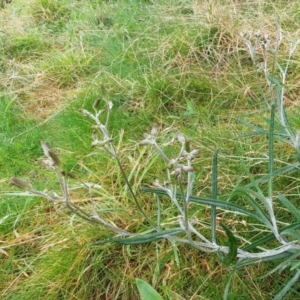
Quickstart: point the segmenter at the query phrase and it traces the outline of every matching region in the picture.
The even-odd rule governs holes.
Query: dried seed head
[[[161,185],[158,179],[156,179],[153,183],[154,186],[157,187],[161,187]]]
[[[48,158],[49,156],[49,150],[50,150],[46,143],[43,141],[41,141],[41,145],[44,153]]]
[[[92,138],[94,141],[98,140],[98,134],[96,129],[95,128],[92,132]]]
[[[261,31],[260,30],[256,30],[255,32],[254,30],[254,36],[256,37],[260,37],[261,35]]]
[[[247,33],[243,31],[242,31],[240,33],[239,31],[239,35],[242,37],[245,37]]]
[[[151,130],[151,134],[152,136],[156,136],[158,134],[159,130],[158,124],[154,123],[152,129]]]
[[[173,172],[171,174],[175,176],[176,177],[177,177],[181,176],[182,172],[182,169],[180,165],[179,167],[175,168]]]
[[[53,162],[51,158],[47,157],[47,159],[42,160],[42,163],[46,166],[51,168],[52,170],[54,167]]]
[[[176,164],[177,166],[177,160],[176,159],[172,159],[169,161],[168,168],[170,169],[174,167]]]
[[[60,165],[60,161],[57,155],[56,155],[50,148],[48,152],[50,159],[51,157],[52,163],[53,161],[53,166],[58,166]]]
[[[146,133],[143,134],[143,135],[145,139],[147,139],[151,140],[152,138],[152,136],[150,134]]]
[[[182,156],[183,158],[184,156],[187,160],[191,160],[190,161],[194,159],[196,155],[199,155],[197,154],[201,151],[199,149],[195,149],[193,150],[190,152],[189,152],[185,150],[183,151]]]
[[[200,152],[200,150],[199,149],[195,149],[193,150],[192,150],[190,154],[193,156],[195,156],[199,154]]]
[[[195,169],[191,166],[183,166],[182,169],[183,171],[188,172],[193,172],[194,170]]]
[[[93,104],[93,108],[96,110],[98,107],[100,103],[101,99],[99,98],[95,100]]]
[[[51,160],[52,164],[52,166],[58,166],[60,165],[60,161],[58,157],[47,145],[43,140],[41,143],[41,144],[44,154]]]
[[[10,184],[13,185],[14,185],[21,188],[26,189],[30,187],[30,184],[26,181],[19,178],[13,177],[12,177],[10,181]]]
[[[147,139],[143,139],[145,140],[140,141],[139,144],[141,146],[149,145],[151,142]]]
[[[66,177],[69,177],[73,179],[76,179],[76,177],[73,173],[65,171],[62,171],[61,174]]]
[[[82,115],[86,117],[87,116],[89,116],[89,112],[84,109],[82,109],[82,108],[78,110]]]
[[[105,139],[101,141],[99,140],[94,140],[91,145],[93,147],[98,146],[102,146],[102,147],[109,143],[111,143],[113,140],[113,138],[105,138]]]
[[[111,110],[113,106],[113,105],[112,101],[110,101],[106,104],[108,105],[108,109]]]
[[[190,149],[190,141],[188,138],[185,142],[185,148],[187,152],[188,152],[192,151]]]
[[[177,137],[178,141],[182,144],[184,144],[185,143],[185,139],[184,135],[180,132],[178,132]]]

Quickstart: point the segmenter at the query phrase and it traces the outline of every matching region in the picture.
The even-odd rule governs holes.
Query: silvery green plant
[[[268,91],[267,93],[261,85],[261,96],[265,101],[271,112],[271,117],[265,120],[269,126],[269,132],[259,126],[248,123],[244,121],[242,122],[253,131],[242,136],[261,135],[268,133],[269,143],[269,154],[268,152],[269,163],[268,174],[260,178],[255,180],[249,172],[248,173],[251,183],[241,188],[239,187],[237,191],[242,190],[247,196],[252,195],[252,199],[259,199],[265,206],[268,211],[272,225],[271,234],[261,240],[267,242],[274,238],[283,246],[291,247],[291,244],[298,245],[300,241],[300,236],[297,231],[300,219],[299,208],[289,201],[287,197],[273,190],[273,180],[277,177],[286,173],[290,174],[298,170],[300,166],[300,146],[299,142],[300,130],[295,130],[291,125],[287,116],[284,104],[285,92],[289,67],[294,53],[300,42],[300,38],[296,42],[288,41],[289,46],[287,58],[282,62],[279,61],[278,54],[284,39],[284,37],[278,20],[277,27],[277,34],[273,42],[267,33],[260,30],[255,31],[241,32],[242,39],[247,48],[256,71],[257,71],[257,82],[261,83],[259,73],[263,73]],[[274,260],[278,258],[285,258],[282,262],[278,263],[275,268],[265,275],[270,275],[277,271],[280,272],[285,269],[290,268],[290,278],[282,289],[273,299],[279,300],[288,292],[297,281],[300,275],[300,262],[297,257],[298,252],[292,245],[292,248],[279,254],[269,257],[264,258],[263,260]],[[298,158],[298,162],[290,163],[286,163],[286,166],[275,170],[274,165],[274,138],[294,148]],[[281,209],[286,209],[297,220],[293,224],[288,220],[284,223],[279,221],[276,217]],[[247,260],[237,263],[236,267],[244,266],[255,262],[255,257],[251,260]],[[267,193],[265,196],[260,187],[261,183],[267,183]],[[263,241],[256,241],[255,248],[263,244]],[[250,245],[244,248],[248,250],[255,249]],[[275,211],[275,202],[280,203],[282,206],[277,206]],[[249,203],[253,201],[249,199]]]
[[[115,242],[126,244],[133,244],[144,243],[157,240],[165,237],[173,242],[177,241],[191,244],[198,249],[207,252],[215,252],[228,254],[231,249],[227,246],[221,246],[216,243],[215,233],[212,242],[193,226],[197,221],[189,219],[188,208],[192,199],[193,179],[193,168],[192,163],[199,151],[197,149],[189,150],[189,143],[181,132],[177,132],[176,139],[180,146],[177,157],[169,158],[157,142],[157,137],[159,133],[158,125],[154,124],[150,132],[144,134],[144,138],[140,143],[141,146],[147,145],[153,146],[168,166],[168,180],[161,184],[157,179],[154,184],[159,190],[169,196],[171,201],[178,210],[178,220],[177,225],[170,228],[163,228],[159,215],[156,224],[147,216],[139,202],[128,180],[113,143],[113,138],[110,134],[108,127],[110,114],[113,104],[109,101],[105,101],[106,109],[98,109],[100,100],[96,100],[93,106],[93,111],[91,112],[85,109],[80,109],[80,113],[85,117],[89,118],[95,123],[92,126],[92,141],[91,146],[99,148],[104,150],[117,161],[117,162],[129,191],[138,209],[148,222],[152,229],[144,233],[135,234],[112,225],[106,220],[100,216],[93,199],[93,190],[100,187],[90,183],[79,181],[81,187],[88,189],[90,193],[90,201],[92,209],[92,213],[86,211],[70,199],[70,189],[68,183],[69,178],[76,180],[74,175],[63,170],[58,156],[47,146],[46,142],[41,142],[42,149],[46,158],[43,162],[55,173],[60,189],[60,193],[56,192],[47,192],[38,190],[25,180],[13,177],[10,183],[26,190],[28,195],[37,195],[43,197],[52,202],[62,202],[78,216],[92,223],[98,224],[102,225],[118,235],[106,241]],[[232,234],[225,225],[222,225],[229,234]],[[103,114],[106,114],[104,123],[101,120]],[[186,235],[186,238],[178,237],[177,234]],[[187,176],[187,182],[185,185],[183,177]],[[198,239],[197,241],[192,238],[193,233]],[[176,184],[171,183],[173,176]]]
[[[92,130],[92,146],[103,150],[116,160],[129,191],[139,211],[149,223],[149,228],[144,232],[134,233],[115,226],[105,219],[98,210],[93,199],[93,191],[102,187],[94,184],[78,181],[79,185],[89,190],[92,212],[87,211],[73,202],[70,198],[69,177],[76,181],[75,176],[62,169],[58,156],[49,148],[45,142],[40,142],[46,158],[44,163],[48,165],[56,175],[60,188],[60,193],[39,191],[26,181],[15,177],[11,179],[11,183],[26,190],[28,195],[37,195],[43,197],[52,202],[62,202],[73,212],[80,217],[92,223],[101,225],[112,231],[116,235],[103,241],[93,242],[93,245],[109,242],[119,243],[129,245],[152,242],[161,239],[167,239],[174,243],[187,243],[201,251],[209,253],[214,252],[226,266],[230,266],[234,270],[251,264],[283,257],[288,257],[286,264],[292,264],[297,273],[290,283],[300,276],[300,265],[296,259],[300,250],[299,237],[296,230],[300,227],[300,211],[282,194],[273,195],[274,162],[274,141],[275,103],[271,107],[270,127],[268,132],[269,142],[269,165],[268,192],[266,196],[249,172],[252,187],[238,187],[232,193],[230,198],[226,201],[218,199],[218,149],[214,154],[212,166],[212,197],[208,198],[193,195],[194,173],[193,163],[196,157],[200,154],[198,149],[190,149],[190,143],[182,133],[178,132],[174,140],[179,144],[178,154],[172,158],[168,156],[158,142],[159,126],[155,123],[149,133],[145,133],[140,145],[151,147],[156,151],[168,166],[166,180],[162,182],[157,179],[154,183],[154,188],[142,187],[142,191],[156,194],[158,203],[157,219],[155,223],[145,212],[128,180],[113,143],[114,140],[108,129],[110,114],[113,106],[111,101],[105,101],[106,109],[99,109],[99,100],[95,100],[92,112],[82,108],[79,113],[93,121]],[[231,229],[222,222],[217,229],[217,211],[229,214],[240,221],[254,219],[260,224],[260,228],[266,232],[265,237],[248,239],[237,232],[233,233]],[[190,206],[196,204],[211,207],[211,214],[210,235],[199,219],[190,216]],[[297,222],[287,224],[283,226],[277,221],[273,201],[275,197],[295,216]],[[172,204],[177,210],[177,219],[176,223],[161,219],[161,196],[167,196]],[[236,195],[247,201],[247,208],[230,201]],[[221,236],[227,236],[227,245],[218,242],[217,232],[222,232]],[[227,297],[229,289],[229,284],[224,296]],[[281,265],[277,268],[283,269],[287,265]],[[272,241],[270,248],[265,245]],[[105,113],[105,121],[100,121]],[[245,245],[238,248],[238,244]]]
[[[70,198],[69,179],[76,180],[73,175],[62,169],[58,156],[47,146],[46,142],[40,142],[46,158],[45,163],[54,171],[60,187],[60,192],[47,192],[38,190],[26,181],[15,177],[11,179],[11,183],[25,190],[25,195],[37,195],[45,198],[50,201],[63,203],[78,216],[92,223],[101,225],[116,234],[107,240],[91,243],[95,245],[107,242],[113,242],[129,245],[152,242],[161,239],[167,239],[173,243],[186,243],[204,252],[217,254],[221,261],[233,271],[231,278],[226,287],[224,295],[224,299],[228,298],[231,281],[235,272],[240,268],[257,263],[284,258],[269,274],[289,268],[292,274],[290,279],[274,299],[281,299],[290,289],[300,276],[300,262],[297,258],[300,250],[300,235],[297,231],[300,227],[300,213],[297,207],[284,195],[274,192],[273,181],[275,177],[299,168],[299,163],[276,170],[274,166],[274,139],[277,138],[293,146],[298,154],[299,148],[299,132],[292,129],[289,123],[283,106],[284,92],[284,86],[288,69],[288,65],[295,48],[291,48],[286,66],[282,67],[275,61],[281,77],[271,76],[268,72],[267,56],[270,43],[267,36],[256,33],[254,38],[262,44],[264,57],[263,70],[267,84],[274,91],[275,99],[268,99],[267,104],[270,109],[270,116],[267,120],[268,130],[245,122],[254,132],[249,134],[263,134],[268,136],[268,174],[256,180],[245,166],[244,170],[252,183],[242,186],[237,186],[227,200],[220,200],[218,193],[218,150],[217,148],[212,159],[212,180],[211,197],[207,198],[193,195],[194,175],[193,161],[200,156],[199,149],[191,149],[189,140],[179,131],[171,142],[178,144],[178,154],[170,158],[159,141],[159,126],[155,123],[149,132],[145,133],[139,145],[149,147],[155,150],[168,167],[165,181],[157,180],[153,183],[153,187],[141,187],[142,191],[156,195],[157,203],[156,221],[148,216],[129,181],[114,145],[114,140],[109,130],[109,119],[113,106],[111,101],[105,101],[105,108],[100,109],[100,100],[95,100],[92,111],[81,109],[80,113],[93,122],[92,129],[92,141],[91,146],[107,153],[116,161],[129,192],[138,210],[147,221],[150,226],[143,232],[130,232],[114,225],[104,218],[93,199],[93,193],[102,186],[77,180],[79,186],[88,190],[90,195],[91,210],[87,210],[73,202]],[[257,230],[253,236],[249,232],[245,236],[236,229],[231,229],[222,222],[218,225],[218,216],[226,212],[225,221],[230,218],[246,224],[255,221],[253,225]],[[196,205],[209,207],[211,212],[210,221],[210,226],[205,226],[195,215],[191,216],[191,210]],[[177,214],[176,220],[163,219],[161,197],[168,197],[172,206],[176,208]],[[283,223],[278,221],[274,201],[278,202],[294,216],[295,222],[287,220]],[[253,46],[252,37],[242,36],[253,61],[256,65],[257,45]],[[245,206],[239,205],[231,200],[237,197],[244,200]],[[278,47],[269,51],[275,56],[282,38],[279,33]],[[267,185],[267,192],[261,187],[262,183]],[[260,231],[265,233],[263,237],[256,233]],[[226,237],[226,244],[222,243],[223,238]]]
[[[287,81],[288,72],[292,58],[292,57],[300,42],[300,38],[296,42],[288,41],[289,46],[287,58],[284,63],[280,63],[278,57],[279,49],[283,42],[284,38],[279,22],[277,23],[277,35],[275,41],[272,41],[268,34],[260,30],[252,31],[246,31],[239,33],[250,55],[253,64],[258,74],[260,72],[264,73],[265,82],[270,92],[271,97],[269,98],[266,92],[264,92],[261,86],[261,95],[264,99],[268,107],[271,108],[271,103],[276,103],[276,120],[280,127],[275,135],[275,137],[292,146],[296,151],[300,159],[300,143],[299,139],[300,135],[300,130],[294,130],[290,124],[286,114],[284,104],[285,88]],[[255,127],[251,127],[257,129],[259,134],[262,128]]]

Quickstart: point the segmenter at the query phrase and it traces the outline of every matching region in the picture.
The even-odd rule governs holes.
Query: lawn
[[[136,278],[146,281],[165,299],[222,299],[229,281],[228,299],[300,299],[298,278],[300,265],[294,248],[280,256],[259,260],[231,273],[236,257],[227,265],[220,251],[207,252],[199,250],[190,243],[181,243],[170,238],[160,238],[148,243],[116,243],[110,239],[114,234],[107,227],[85,220],[75,206],[91,214],[96,210],[113,227],[128,232],[152,234],[151,222],[167,230],[178,227],[178,207],[164,195],[146,192],[147,187],[153,190],[155,180],[179,182],[179,192],[187,193],[189,180],[194,180],[192,195],[244,207],[272,222],[274,216],[279,231],[290,225],[294,226],[284,237],[259,223],[257,219],[230,212],[231,208],[190,202],[188,215],[203,235],[214,238],[214,233],[220,244],[231,247],[231,233],[238,239],[238,248],[256,252],[279,248],[281,239],[298,247],[300,214],[298,210],[300,152],[299,131],[299,80],[300,52],[295,43],[299,40],[300,1],[266,0],[180,0],[90,0],[82,1],[60,0],[0,1],[0,264],[0,295],[4,300],[31,299],[141,299],[136,283]],[[154,147],[138,144],[158,129],[157,142],[167,157],[176,157],[183,136],[188,147],[199,150],[193,162],[193,173],[172,176],[170,169]],[[113,104],[107,126],[119,158],[115,160],[104,148],[91,146],[97,139],[91,127],[95,123],[81,111],[95,112],[103,108],[100,120],[105,123],[106,102]],[[61,201],[51,201],[25,192],[10,184],[11,177],[22,178],[47,195],[54,191],[59,194],[60,188],[57,178],[62,170],[68,179],[73,210]],[[50,160],[59,156],[54,174],[53,167],[45,165],[41,141],[45,141],[51,150]],[[255,241],[271,234],[276,238],[253,247]],[[211,230],[212,215],[218,228]],[[270,197],[261,196],[268,194],[274,201],[267,210]],[[140,213],[136,200],[146,215]],[[284,286],[289,290],[280,295]],[[122,172],[126,174],[129,188]]]

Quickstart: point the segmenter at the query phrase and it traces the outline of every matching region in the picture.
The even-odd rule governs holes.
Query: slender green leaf
[[[1,218],[0,219],[0,225],[3,224],[6,219],[9,218],[10,215],[7,215]]]
[[[290,174],[299,170],[300,164],[299,162],[298,162],[294,164],[290,164],[286,166],[276,170],[273,173],[273,178],[277,177],[284,174]],[[255,184],[252,183],[252,182],[246,185],[245,188],[250,188],[257,184],[264,183],[269,181],[269,174],[264,176],[263,176],[258,179],[255,180]]]
[[[261,258],[252,258],[239,260],[235,267],[238,269],[243,268],[247,266],[250,266],[257,263],[261,263],[269,261],[272,261],[288,257],[289,257],[293,254],[290,252],[286,251],[272,256],[268,256]]]
[[[228,297],[230,290],[233,278],[235,274],[236,269],[234,268],[232,272],[231,273],[230,277],[226,285],[223,296],[223,300],[227,300],[228,298]]]
[[[268,134],[268,130],[266,130],[259,126],[254,125],[244,120],[237,120],[241,123],[254,130],[254,132],[252,132],[256,135],[260,135],[262,134],[264,135]]]
[[[187,99],[186,101],[187,109],[190,114],[196,114],[197,112],[197,110],[194,105],[191,101]]]
[[[161,231],[161,225],[160,227],[161,223],[161,203],[160,199],[158,195],[156,195],[157,199],[157,208],[158,206],[157,211],[157,226]]]
[[[300,260],[296,260],[291,262],[291,266],[290,270],[292,271],[296,269],[299,269],[300,265]]]
[[[289,211],[299,222],[300,220],[300,212],[286,197],[280,193],[278,193],[277,198]]]
[[[140,279],[136,278],[136,284],[142,299],[145,300],[163,300],[163,299],[158,293],[151,285],[144,281]]]
[[[13,103],[16,99],[17,98],[11,98],[10,100],[6,105],[4,110],[4,114],[6,114],[8,110]]]
[[[246,166],[244,162],[242,161],[241,160],[241,165],[243,168],[245,175],[247,175],[251,182],[253,186],[262,198],[263,196],[264,198],[264,195],[258,184],[256,180],[249,170]],[[249,188],[248,193],[252,193],[254,192],[251,188],[250,190]]]
[[[258,240],[243,248],[244,251],[249,251],[266,243],[274,239],[275,238],[273,234],[274,233],[271,233]],[[279,229],[279,233],[282,233],[289,230],[296,230],[300,228],[300,222],[297,222]]]
[[[293,265],[293,262],[295,262],[295,260],[299,255],[298,250],[297,253],[293,253],[287,251],[283,253],[287,255],[276,258],[278,257],[273,258],[273,260],[278,259],[286,258],[286,259],[276,265],[273,269],[262,276],[259,277],[259,279],[261,279],[269,276],[275,273],[276,272],[281,272],[288,267]],[[293,268],[289,269],[292,270],[292,269]]]
[[[274,135],[278,138],[283,137],[287,137],[287,133],[284,130],[281,124],[277,122],[276,121],[274,118]],[[263,116],[263,120],[270,126],[271,120],[270,118],[264,117]],[[269,134],[269,130],[267,130],[267,134]]]
[[[268,196],[270,200],[271,201],[272,201],[273,191],[273,182],[274,162],[274,130],[275,110],[275,106],[274,103],[271,107],[270,129],[269,132],[269,143],[268,147],[269,153],[269,157],[268,172],[269,176],[268,187]]]
[[[292,287],[298,280],[300,276],[300,270],[298,270],[295,275],[291,278],[291,280],[287,282],[283,289],[272,299],[274,300],[281,300],[289,291]]]
[[[221,226],[225,232],[228,238],[229,246],[229,251],[225,256],[221,256],[221,253],[218,255],[222,263],[226,266],[228,266],[234,262],[237,256],[237,241],[230,229],[224,224],[222,223],[220,223]]]
[[[218,148],[217,148],[214,153],[212,167],[212,197],[213,199],[217,199],[218,193]],[[212,242],[216,242],[216,207],[217,206],[213,205],[211,207],[211,226],[212,238]]]
[[[166,238],[169,236],[185,232],[180,228],[172,228],[174,229],[165,230],[153,233],[147,234],[137,234],[131,237],[124,238],[114,237],[101,241],[99,241],[91,243],[92,246],[95,245],[106,243],[110,242],[123,244],[126,245],[134,245],[139,244],[148,243],[159,240],[160,239]]]
[[[264,211],[255,200],[253,200],[250,194],[251,193],[254,198],[261,198],[261,195],[252,190],[241,187],[238,187],[231,195],[231,197],[237,196],[241,197],[251,206],[252,206],[256,213],[255,215],[257,219],[258,216],[259,218],[259,220],[271,229],[272,225],[268,217]]]
[[[182,296],[175,292],[171,290],[166,286],[161,286],[163,287],[160,287],[168,297],[171,300],[184,300],[186,299],[182,297]]]
[[[253,212],[242,207],[234,203],[229,202],[221,200],[211,199],[213,198],[207,198],[196,196],[190,196],[190,201],[196,203],[210,206],[214,205],[221,208],[230,210],[232,211],[241,213],[247,216],[252,217],[259,221],[264,223],[264,219],[257,215]],[[153,188],[142,187],[141,189],[146,192],[156,193],[155,194],[168,196],[166,192],[164,190]],[[181,193],[177,193],[176,196],[179,199],[183,198],[182,197]]]

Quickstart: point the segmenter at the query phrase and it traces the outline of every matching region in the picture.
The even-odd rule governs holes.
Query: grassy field
[[[135,281],[137,277],[148,282],[166,299],[221,299],[230,274],[215,254],[204,253],[186,244],[173,244],[166,240],[131,246],[108,243],[93,247],[90,243],[110,237],[110,232],[100,226],[94,226],[76,216],[63,205],[56,205],[38,197],[28,197],[16,195],[20,190],[9,185],[11,176],[24,178],[41,190],[58,190],[55,178],[43,164],[43,153],[39,141],[45,141],[60,157],[64,170],[74,173],[81,181],[99,183],[103,188],[94,199],[107,220],[125,230],[140,231],[147,229],[147,224],[137,210],[126,188],[116,162],[103,151],[91,147],[91,122],[77,111],[82,108],[91,109],[96,98],[105,98],[114,102],[109,125],[124,168],[145,211],[155,220],[156,197],[139,191],[139,186],[150,186],[158,177],[162,182],[166,177],[166,166],[160,158],[148,149],[137,144],[156,122],[163,134],[162,142],[168,142],[179,129],[201,151],[194,163],[196,178],[193,194],[211,198],[212,172],[212,159],[215,149],[219,147],[219,197],[225,201],[239,183],[249,184],[245,168],[257,179],[268,172],[268,140],[266,136],[241,136],[251,131],[241,120],[267,129],[268,125],[263,118],[271,115],[267,103],[274,95],[268,91],[262,71],[255,66],[240,33],[259,31],[267,36],[273,46],[278,40],[278,25],[280,21],[283,38],[277,57],[279,62],[286,62],[290,42],[299,39],[300,5],[298,0],[210,0],[204,1],[180,0],[90,0],[82,1],[60,0],[14,0],[0,7],[0,264],[0,298],[5,300],[30,299],[140,299]],[[271,261],[239,270],[234,276],[229,299],[272,299],[282,288],[290,276],[290,269],[264,277],[279,262]],[[299,81],[300,53],[297,49],[291,59],[285,89],[285,103],[290,120],[295,128],[299,128]],[[299,171],[276,178],[276,190],[292,199],[296,206],[299,193]],[[275,144],[275,164],[278,168],[297,161],[296,149],[278,140]],[[239,224],[239,220],[220,212],[219,216],[227,223],[245,233],[260,230],[252,224]],[[203,206],[194,208],[193,215],[200,219],[204,227],[209,227],[210,210]],[[169,225],[176,219],[176,210],[166,201],[162,201],[163,217]],[[88,202],[88,192],[73,189],[72,200],[84,207]],[[298,283],[283,299],[300,299]],[[284,224],[292,218],[288,211],[277,210],[280,221]],[[263,63],[263,53],[258,53],[259,63]],[[170,146],[166,151],[174,152]]]

